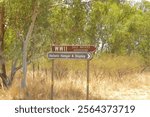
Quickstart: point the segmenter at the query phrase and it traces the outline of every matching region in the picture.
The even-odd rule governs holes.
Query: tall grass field
[[[126,56],[106,55],[102,55],[96,57],[90,61],[89,84],[89,99],[94,100],[142,100],[146,100],[150,99],[150,70],[148,65],[145,70],[145,65],[142,58],[138,55]],[[42,59],[28,66],[27,79],[27,88],[24,90],[21,89],[22,69],[15,75],[15,79],[11,87],[7,90],[2,87],[0,89],[0,99],[13,100],[51,100],[51,77],[52,71],[51,60],[46,59]],[[87,72],[87,60],[54,60],[54,87],[53,100],[86,100]]]

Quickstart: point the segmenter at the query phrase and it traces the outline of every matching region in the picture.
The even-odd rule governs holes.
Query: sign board
[[[89,60],[92,59],[92,54],[89,52],[81,52],[83,53],[79,52],[52,52],[48,53],[48,58],[51,59],[85,59]]]
[[[94,52],[96,49],[96,47],[94,46],[52,46],[52,51],[55,52]]]
[[[48,54],[48,58],[51,59],[52,59],[52,72],[51,83],[52,81],[51,86],[51,98],[53,101],[53,90],[54,84],[53,86],[54,82],[53,84],[54,80],[54,59],[86,59],[87,61],[87,94],[86,98],[88,101],[89,97],[89,66],[90,58],[91,60],[93,56],[92,55],[92,51],[93,53],[96,49],[96,47],[94,46],[76,46],[78,45],[74,46],[58,46],[54,45],[56,46],[52,46],[52,52],[49,52]]]

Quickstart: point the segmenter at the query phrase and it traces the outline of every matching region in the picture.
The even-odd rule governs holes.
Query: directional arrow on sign
[[[89,60],[92,59],[93,56],[92,55],[90,52],[49,52],[48,54],[48,58],[51,59],[85,59]]]

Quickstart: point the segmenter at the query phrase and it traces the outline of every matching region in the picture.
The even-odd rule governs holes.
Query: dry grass
[[[150,99],[150,74],[146,73],[142,73],[144,74],[136,74],[127,76],[126,80],[115,82],[117,81],[107,78],[102,79],[95,78],[91,76],[90,79],[90,99],[101,99],[99,100],[106,99]],[[38,100],[42,99],[46,99],[46,100],[50,99],[51,93],[50,91],[51,87],[50,77],[49,76],[46,80],[44,74],[42,75],[43,77],[35,78],[37,79],[32,79],[32,74],[31,71],[28,75],[29,80],[28,81],[28,87],[27,89],[28,93],[21,93],[24,91],[20,91],[20,85],[19,87],[20,81],[16,80],[13,85],[9,90],[0,90],[1,94],[0,99],[38,99]],[[57,79],[55,79],[54,86],[54,99],[59,100],[59,99],[70,100],[75,99],[79,100],[83,100],[86,99],[86,77],[82,77],[82,78],[75,76],[74,73],[70,73],[69,78]]]
[[[136,59],[132,57],[111,57],[105,56],[100,59],[95,59],[90,62],[90,96],[89,94],[90,99],[98,100],[117,99],[150,99],[150,72],[141,73],[139,72],[141,68],[142,64],[138,58]],[[54,99],[57,100],[63,99],[64,100],[86,100],[86,61],[76,61],[66,60],[60,61],[62,60],[55,60],[54,91]],[[51,67],[45,67],[43,66],[38,72],[37,69],[34,73],[34,79],[33,77],[33,73],[30,67],[27,75],[28,79],[28,88],[24,91],[20,89],[21,73],[17,74],[11,88],[7,90],[0,90],[0,99],[28,99],[49,100],[51,96]]]

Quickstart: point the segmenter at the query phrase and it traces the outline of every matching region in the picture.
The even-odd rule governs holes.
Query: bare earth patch
[[[116,89],[110,90],[108,91],[107,89],[108,93],[107,96],[104,98],[110,99],[125,100],[149,100],[150,98],[150,74],[146,73],[148,74],[137,74],[134,76],[138,77],[131,82],[124,82],[117,87]]]

